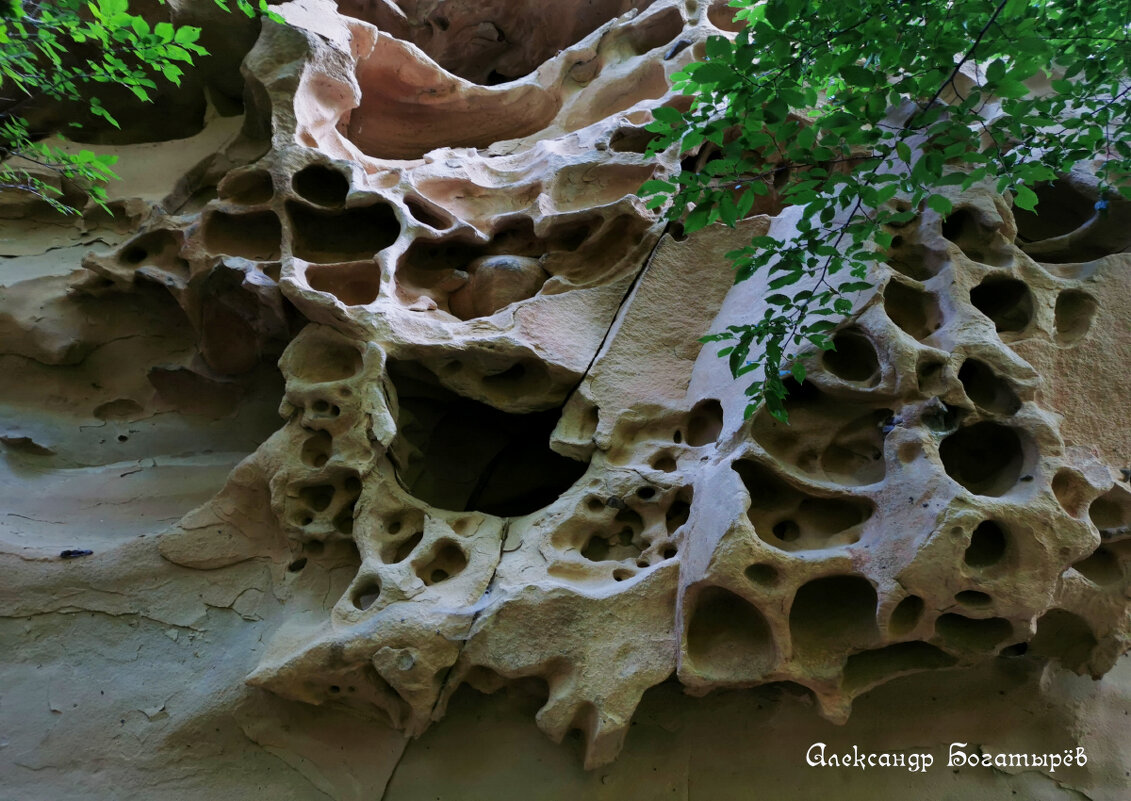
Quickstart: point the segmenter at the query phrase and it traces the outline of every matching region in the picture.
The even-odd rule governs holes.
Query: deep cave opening
[[[413,496],[433,506],[452,511],[475,511],[506,517],[526,515],[548,506],[565,492],[585,472],[587,465],[551,451],[549,438],[561,415],[560,407],[527,414],[511,414],[461,396],[441,386],[433,374],[415,363],[389,360],[389,374],[396,392],[398,433],[390,451],[400,482]]]

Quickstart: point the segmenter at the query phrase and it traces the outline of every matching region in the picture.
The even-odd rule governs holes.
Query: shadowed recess
[[[1021,473],[1024,457],[1021,439],[1013,428],[990,422],[981,422],[960,429],[943,440],[939,447],[939,453],[946,473],[973,494],[994,497],[1003,495],[1016,485]]]
[[[997,522],[987,520],[979,524],[971,534],[970,543],[964,552],[964,560],[967,565],[977,568],[988,567],[999,563],[1006,553],[1008,541],[1005,531]]]
[[[848,658],[844,668],[843,685],[846,690],[856,690],[874,685],[895,676],[911,672],[950,667],[958,660],[937,647],[924,642],[906,642],[891,645],[878,649],[853,654]]]
[[[996,375],[988,365],[975,359],[967,359],[960,368],[958,376],[968,397],[979,407],[991,413],[1003,415],[1012,415],[1020,409],[1021,401],[1008,382]]]
[[[1062,609],[1053,608],[1037,621],[1035,636],[1030,643],[1029,653],[1041,657],[1058,659],[1065,667],[1078,673],[1086,672],[1088,663],[1092,653],[1098,643],[1088,623],[1077,615]]]
[[[305,261],[323,264],[368,259],[395,242],[400,232],[400,226],[391,207],[383,202],[369,206],[352,208],[337,212],[328,212],[290,201],[286,207],[293,226],[292,250],[295,256]]]
[[[972,651],[981,652],[990,651],[1012,634],[1012,625],[1004,618],[972,618],[954,613],[946,613],[937,619],[935,625],[936,633],[947,647],[962,651]]]
[[[877,594],[869,580],[859,576],[828,576],[810,581],[797,591],[790,609],[790,630],[793,641],[795,658],[810,659],[834,658],[843,651],[867,647],[879,638],[876,617]]]
[[[753,682],[761,678],[773,665],[776,655],[772,634],[763,614],[743,598],[721,587],[706,587],[697,594],[687,630],[687,657],[691,667],[698,673],[709,680],[733,682]]]
[[[872,386],[878,383],[880,371],[879,362],[875,349],[868,337],[860,329],[850,328],[834,334],[832,341],[835,349],[822,353],[822,364],[832,374],[846,381]]]
[[[762,540],[779,549],[793,551],[831,548],[856,542],[860,535],[860,525],[871,516],[874,508],[871,502],[863,498],[814,496],[792,486],[764,466],[751,461],[738,460],[733,465],[751,498],[747,514],[757,534]]]
[[[918,596],[910,595],[900,601],[892,613],[889,622],[889,631],[892,636],[902,636],[917,627],[922,617],[925,606],[923,599]]]
[[[994,323],[996,331],[1002,333],[1019,333],[1028,327],[1033,315],[1033,301],[1029,288],[1022,282],[1014,278],[990,277],[969,292],[971,303]]]
[[[398,408],[397,437],[390,451],[401,484],[414,496],[431,505],[451,511],[473,510],[500,516],[517,516],[532,513],[552,503],[584,473],[586,465],[555,453],[549,449],[549,438],[561,414],[560,407],[530,414],[510,414],[460,396],[440,386],[430,372],[416,364],[389,361],[389,372],[396,390]]]

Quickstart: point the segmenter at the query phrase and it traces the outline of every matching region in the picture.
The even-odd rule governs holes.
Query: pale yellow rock
[[[1127,207],[1093,219],[1087,169],[1043,190],[1041,219],[1028,218],[986,185],[950,194],[956,210],[944,220],[928,210],[902,228],[852,313],[788,399],[789,426],[758,410],[747,420],[745,387],[699,337],[763,314],[766,277],[735,285],[724,255],[756,235],[794,233],[799,213],[772,197],[733,230],[716,226],[684,238],[634,196],[642,181],[680,168],[676,152],[645,159],[652,108],[685,104],[668,83],[712,35],[734,31],[725,3],[611,0],[579,4],[298,0],[275,7],[289,24],[266,22],[243,61],[244,117],[218,117],[191,139],[127,145],[123,157],[146,160],[117,199],[132,227],[125,235],[92,214],[64,227],[23,203],[0,198],[11,277],[0,276],[0,560],[9,579],[0,583],[1,700],[0,767],[24,798],[53,798],[85,779],[90,798],[280,797],[387,798],[748,797],[753,775],[784,798],[798,787],[852,793],[800,768],[807,737],[906,751],[966,736],[994,754],[1011,747],[1063,749],[1074,735],[1096,754],[1087,771],[952,778],[964,798],[995,790],[1060,799],[1061,784],[1113,801],[1125,790],[1127,678],[1087,687],[1067,672],[1098,678],[1113,668],[1131,639],[1131,403]],[[555,742],[579,738],[583,776],[568,750],[546,750],[515,722],[519,710]],[[915,793],[941,799],[952,785],[921,781]],[[890,778],[870,798],[906,797]],[[231,91],[233,75],[208,74],[206,84]],[[697,701],[671,697],[756,689]]]

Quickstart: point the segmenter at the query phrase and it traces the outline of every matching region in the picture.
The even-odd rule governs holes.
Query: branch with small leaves
[[[733,37],[714,35],[705,41],[705,57],[675,74],[672,88],[693,99],[689,109],[654,108],[649,151],[700,152],[699,168],[649,180],[639,190],[647,205],[690,233],[717,222],[732,227],[752,213],[759,198],[773,195],[777,204],[801,207],[797,232],[786,241],[763,235],[729,254],[737,283],[767,272],[767,309],[761,319],[707,335],[705,342],[719,343],[735,378],[749,377],[747,416],[763,404],[776,419],[786,420],[787,378],[805,381],[805,358],[832,347],[830,333],[853,311],[852,295],[872,288],[871,268],[891,247],[892,231],[928,208],[945,217],[953,208],[941,190],[996,179],[996,191],[1011,194],[1017,207],[1033,211],[1037,203],[1036,187],[1069,171],[1079,161],[1095,161],[1102,191],[1131,198],[1131,97],[1129,29],[1125,2],[1107,0],[939,0],[917,3],[875,0],[847,4],[825,0],[732,0],[736,20],[745,26]],[[779,291],[800,284],[794,293]]]

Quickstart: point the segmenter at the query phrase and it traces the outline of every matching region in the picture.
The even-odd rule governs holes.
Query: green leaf
[[[928,197],[926,201],[927,206],[941,215],[947,215],[952,211],[953,205],[951,201],[943,195],[933,194]]]
[[[1015,194],[1014,203],[1020,208],[1029,211],[1033,211],[1037,204],[1038,198],[1034,191],[1026,186],[1022,185],[1015,188]]]

